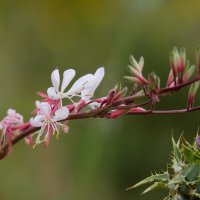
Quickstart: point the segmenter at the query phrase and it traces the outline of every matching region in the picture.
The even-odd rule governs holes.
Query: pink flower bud
[[[130,110],[128,109],[119,109],[114,111],[109,115],[108,119],[109,118],[110,118],[114,119],[124,115]]]
[[[129,112],[129,113],[132,112],[132,113],[137,112],[146,112],[147,110],[141,107],[134,107],[136,108],[131,108]]]
[[[169,74],[167,82],[167,85],[169,88],[174,81],[174,79],[173,70],[171,69]]]

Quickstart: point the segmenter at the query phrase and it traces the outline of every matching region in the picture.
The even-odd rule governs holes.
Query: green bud
[[[124,76],[124,80],[125,79],[132,82],[133,83],[138,84],[136,83],[140,83],[142,82],[138,79],[134,77],[128,76]]]
[[[189,94],[189,98],[192,97],[194,97],[196,94],[199,87],[200,81],[198,81],[194,83],[190,86]]]

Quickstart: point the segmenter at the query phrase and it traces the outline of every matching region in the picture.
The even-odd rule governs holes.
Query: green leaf
[[[177,161],[178,163],[181,159],[181,153],[179,148],[180,144],[180,138],[177,143],[175,141],[173,137],[172,138],[173,150],[173,154],[175,157],[175,158]]]
[[[155,181],[158,182],[164,182],[168,181],[170,176],[168,172],[166,172],[162,174],[156,174],[146,178],[146,179],[143,180],[133,186],[132,185],[129,189],[128,187],[128,190],[131,189],[147,184]]]
[[[200,169],[200,163],[193,163],[195,164],[190,164],[188,165],[186,171],[185,169],[186,176],[186,180],[192,182],[190,181],[194,181],[198,178],[196,177],[199,177]]]
[[[145,190],[142,194],[146,194],[146,193],[156,189],[163,188],[167,187],[165,185],[167,184],[160,182],[156,182],[153,184]]]
[[[200,161],[200,150],[199,152],[195,146],[190,144],[186,141],[185,140],[185,144],[182,145],[182,151],[185,158],[188,162],[193,162]]]

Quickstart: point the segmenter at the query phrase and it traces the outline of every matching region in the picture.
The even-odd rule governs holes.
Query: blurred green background
[[[106,66],[106,76],[95,96],[104,96],[110,88],[115,86],[116,82],[121,82],[126,70],[129,55],[133,54],[137,59],[143,55],[145,59],[145,74],[155,70],[162,79],[162,85],[164,86],[169,69],[168,58],[169,52],[173,46],[186,46],[189,60],[194,64],[194,46],[200,43],[200,0],[104,0],[98,1],[86,0],[28,1],[22,0],[16,1],[0,0],[0,87],[1,95],[0,102],[1,118],[5,115],[7,109],[11,107],[24,114],[27,121],[34,106],[34,101],[38,98],[35,91],[45,91],[51,85],[50,76],[52,70],[57,66],[62,71],[70,67],[76,68],[78,76],[95,71],[98,66]],[[38,147],[34,151],[22,142],[16,145],[11,156],[0,162],[0,200],[41,200],[45,199],[52,200],[128,200],[135,199],[139,200],[160,199],[166,195],[161,191],[156,191],[144,196],[139,196],[143,188],[127,191],[125,189],[150,174],[151,171],[165,169],[171,150],[171,133],[173,128],[176,139],[185,130],[184,136],[192,141],[195,136],[199,123],[199,112],[175,116],[132,116],[120,118],[115,120],[95,119],[82,120],[70,122],[70,133],[61,137],[59,141],[52,139],[49,148]],[[172,98],[164,98],[159,107],[183,108],[186,104],[186,90]]]

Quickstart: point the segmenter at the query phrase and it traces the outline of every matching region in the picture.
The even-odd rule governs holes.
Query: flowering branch
[[[59,70],[55,69],[51,75],[52,87],[47,88],[47,94],[40,92],[37,94],[43,99],[40,101],[36,101],[36,109],[32,112],[35,116],[31,118],[28,123],[24,123],[23,117],[14,110],[9,109],[6,116],[0,123],[1,134],[0,143],[0,160],[12,152],[12,146],[23,139],[34,148],[42,142],[47,147],[53,135],[59,136],[60,132],[68,133],[68,121],[72,120],[88,118],[101,118],[114,119],[126,115],[140,115],[163,114],[174,114],[185,113],[200,110],[200,106],[194,106],[194,102],[199,85],[200,75],[200,47],[196,51],[196,65],[190,65],[186,58],[186,51],[182,48],[179,52],[177,48],[174,48],[170,55],[170,61],[171,69],[167,80],[166,87],[160,87],[160,78],[154,72],[149,74],[147,77],[143,76],[144,59],[141,57],[138,63],[132,55],[130,58],[130,65],[127,66],[131,75],[123,77],[131,82],[133,90],[127,95],[127,88],[122,88],[121,85],[117,85],[112,89],[109,90],[108,94],[104,97],[92,99],[96,90],[103,78],[105,73],[103,67],[98,68],[94,74],[88,74],[80,77],[67,92],[66,89],[75,76],[76,72],[72,69],[64,70],[62,83],[61,84]],[[185,108],[178,110],[156,110],[156,105],[162,96],[172,94],[188,86],[190,86]]]

